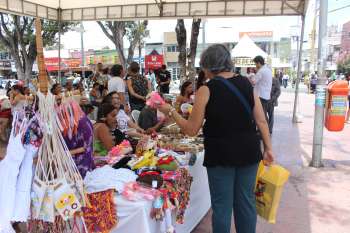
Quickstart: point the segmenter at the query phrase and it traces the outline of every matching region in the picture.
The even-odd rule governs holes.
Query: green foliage
[[[342,60],[342,61],[338,63],[337,68],[340,73],[346,74],[350,74],[350,56],[346,57],[348,58]]]
[[[134,22],[132,21],[126,22],[126,36],[129,41],[135,41],[137,44],[140,43],[141,47],[142,45],[143,47],[145,38],[149,37],[149,30],[147,29],[148,21],[146,20],[141,23],[142,22]]]

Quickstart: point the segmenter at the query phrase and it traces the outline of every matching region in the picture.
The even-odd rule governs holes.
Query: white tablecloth
[[[202,166],[204,157],[203,153],[198,153],[196,164],[188,169],[193,177],[193,181],[190,194],[190,202],[185,214],[185,221],[183,225],[175,224],[176,233],[190,233],[205,215],[208,211],[211,205],[209,189],[206,169]],[[117,214],[119,219],[118,226],[110,232],[115,233],[134,233],[138,232],[147,233],[162,233],[162,228],[160,223],[150,218],[150,213],[152,206],[152,202],[148,201],[141,201],[135,202],[129,201],[118,194],[115,199],[117,207]]]

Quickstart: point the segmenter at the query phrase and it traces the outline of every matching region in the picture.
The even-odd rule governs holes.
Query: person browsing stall
[[[171,105],[165,104],[157,107],[163,113],[174,119],[184,133],[190,136],[196,136],[206,119],[203,128],[205,152],[204,165],[207,169],[213,214],[212,219],[213,233],[230,233],[232,213],[233,209],[236,233],[255,233],[257,217],[254,192],[256,176],[259,162],[263,157],[267,164],[272,163],[274,159],[269,131],[260,100],[258,95],[254,93],[253,88],[248,79],[232,72],[233,68],[230,51],[224,45],[216,44],[207,48],[201,55],[200,65],[209,81],[206,86],[203,86],[197,91],[193,109],[187,121]],[[261,132],[264,148],[263,155],[261,151],[260,140],[256,131],[256,124]]]
[[[270,68],[265,64],[265,59],[261,56],[256,56],[253,60],[255,64],[258,71],[254,77],[254,88],[258,95],[260,99],[265,115],[266,117],[267,115],[268,103],[271,97],[272,79],[272,72]]]
[[[125,84],[122,78],[120,77],[124,77],[125,73],[122,65],[116,64],[117,65],[113,65],[110,71],[111,78],[108,82],[108,93],[115,92],[117,93],[121,102],[125,108],[125,112],[129,112],[129,108],[127,102],[126,104],[125,89]]]
[[[151,91],[150,83],[145,77],[140,74],[139,75],[140,68],[139,64],[137,62],[133,62],[130,64],[129,71],[127,77],[127,84],[129,95],[129,100],[131,108],[131,110],[137,110],[141,111],[144,107],[145,106],[146,98],[147,94]]]

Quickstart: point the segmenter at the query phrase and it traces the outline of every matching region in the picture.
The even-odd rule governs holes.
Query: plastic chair
[[[131,115],[135,123],[138,123],[138,120],[141,112],[137,110],[133,110],[131,113]]]

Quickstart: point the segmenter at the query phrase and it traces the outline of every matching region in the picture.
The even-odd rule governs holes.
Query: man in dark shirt
[[[162,65],[162,67],[159,72],[158,75],[157,80],[159,87],[159,89],[160,93],[165,94],[163,93],[168,94],[169,92],[169,88],[171,80],[171,76],[170,72],[166,69],[166,65]]]
[[[138,123],[139,126],[146,131],[147,134],[150,134],[157,131],[162,127],[163,123],[162,121],[158,121],[157,112],[157,110],[152,108],[148,106],[145,106],[142,110],[139,116]]]
[[[268,122],[270,133],[271,134],[272,134],[274,121],[274,109],[277,105],[278,107],[278,99],[281,93],[280,83],[277,77],[276,77],[272,79],[271,97],[269,101],[268,100],[267,108]]]

